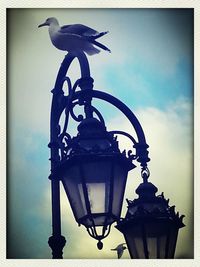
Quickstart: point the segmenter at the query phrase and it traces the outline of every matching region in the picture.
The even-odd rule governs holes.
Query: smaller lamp
[[[184,225],[182,221],[184,215],[180,216],[174,210],[175,206],[170,207],[168,204],[169,200],[165,200],[163,193],[156,197],[157,188],[151,183],[146,181],[140,184],[136,191],[139,196],[139,198],[132,201],[128,200],[128,210],[125,218],[120,220],[117,225],[116,228],[123,233],[126,241],[131,258],[138,259],[174,258],[176,244],[179,228],[183,227]]]
[[[116,221],[119,220],[121,211],[124,194],[128,171],[134,168],[131,157],[127,157],[125,153],[120,152],[117,142],[111,133],[107,132],[104,123],[95,118],[86,118],[78,125],[78,134],[76,137],[72,138],[67,147],[65,156],[57,169],[70,203],[75,218],[79,225],[84,225],[91,236],[99,241],[97,245],[100,250],[103,245],[101,240],[109,234],[111,224]]]

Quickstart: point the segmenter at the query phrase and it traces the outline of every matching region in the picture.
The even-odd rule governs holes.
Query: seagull
[[[99,32],[87,26],[80,24],[65,25],[61,27],[60,27],[57,19],[53,17],[46,19],[46,21],[38,26],[38,27],[49,26],[49,32],[50,38],[52,43],[57,49],[75,53],[82,51],[89,55],[93,55],[98,53],[101,51],[100,50],[96,48],[97,46],[98,47],[109,52],[112,52],[107,47],[100,43],[95,40],[97,39],[108,33],[108,31],[104,32]]]
[[[118,259],[121,258],[122,255],[125,249],[128,249],[123,245],[126,243],[122,243],[118,245],[115,249],[110,249],[113,251],[117,251]]]

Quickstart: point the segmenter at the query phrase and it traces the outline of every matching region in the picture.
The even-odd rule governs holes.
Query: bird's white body
[[[45,23],[39,25],[39,27],[44,26],[49,26],[49,32],[50,38],[52,43],[57,49],[76,53],[80,51],[86,52],[89,55],[97,54],[101,51],[93,46],[95,45],[98,46],[110,52],[110,50],[103,45],[94,40],[100,37],[107,33],[107,32],[100,33],[86,26],[80,24],[68,25],[61,27],[60,27],[58,22],[57,19],[53,18],[48,18]]]
[[[66,34],[64,35],[58,32],[53,33],[53,29],[49,28],[49,32],[52,43],[55,47],[61,50],[70,52],[73,51],[83,51],[89,54],[93,54],[98,53],[101,51],[95,48],[89,43],[84,40],[83,39],[81,36],[73,34]]]

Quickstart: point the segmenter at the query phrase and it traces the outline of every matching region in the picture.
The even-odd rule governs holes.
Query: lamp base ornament
[[[66,241],[65,237],[60,235],[61,236],[54,236],[54,235],[49,238],[48,243],[51,249],[52,249],[52,253],[53,259],[62,259],[63,251],[62,251],[66,243]]]
[[[100,251],[103,247],[103,243],[99,240],[97,244],[97,247]]]

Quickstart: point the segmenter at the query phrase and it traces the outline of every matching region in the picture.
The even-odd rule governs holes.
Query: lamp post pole
[[[56,81],[54,89],[52,91],[53,95],[51,108],[50,129],[50,142],[48,145],[49,149],[50,147],[51,155],[50,159],[51,163],[51,173],[49,177],[51,181],[51,188],[52,210],[52,235],[49,239],[48,243],[52,250],[52,255],[53,259],[62,259],[63,249],[66,243],[65,237],[61,235],[61,223],[60,200],[60,182],[59,178],[54,176],[54,170],[60,161],[59,149],[58,136],[60,130],[59,127],[59,120],[64,108],[67,103],[62,89],[63,85],[66,80],[66,74],[71,63],[75,57],[73,54],[68,54],[63,61],[59,70]],[[85,78],[90,77],[89,65],[84,54],[79,59],[81,70],[82,77]]]

